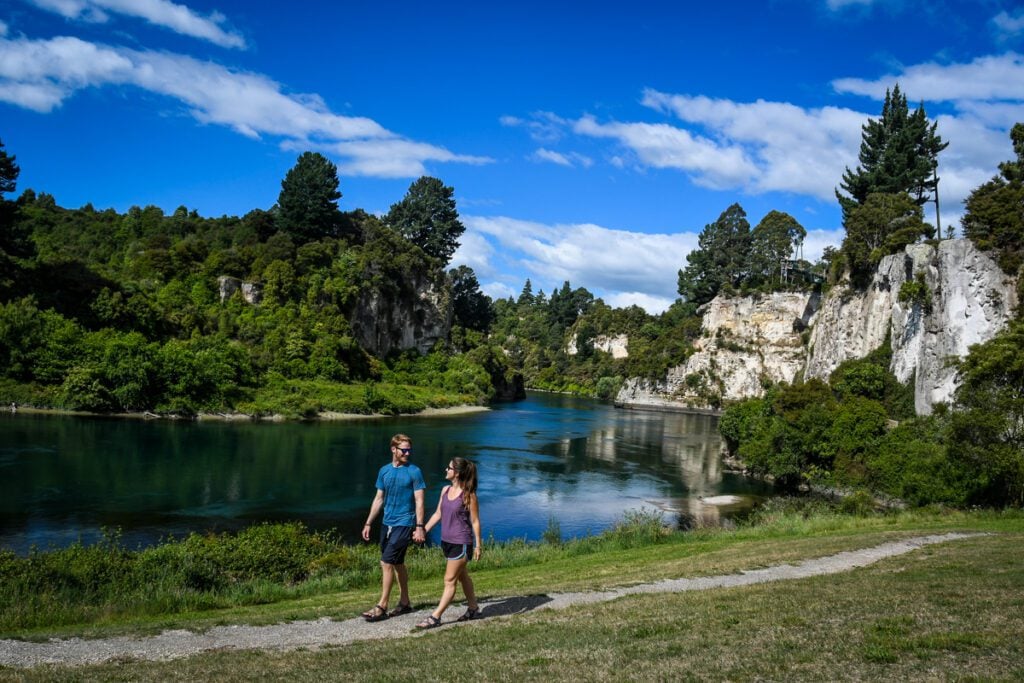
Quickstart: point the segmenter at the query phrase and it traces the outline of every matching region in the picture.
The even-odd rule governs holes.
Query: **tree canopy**
[[[403,199],[391,207],[385,222],[429,255],[442,261],[442,265],[447,265],[459,246],[459,239],[465,230],[464,225],[460,222],[453,194],[453,188],[445,185],[437,178],[424,176],[412,183]]]
[[[320,153],[306,151],[299,156],[294,167],[288,171],[282,182],[277,205],[278,209],[279,229],[291,235],[301,242],[337,236],[341,220],[337,204],[342,195],[338,189],[339,183],[336,166]]]
[[[755,286],[769,281],[778,270],[782,260],[793,257],[794,246],[802,242],[806,235],[806,229],[789,214],[773,210],[768,213],[751,232],[750,248],[748,262],[749,282]]]
[[[1024,124],[1018,122],[1010,132],[1016,159],[1002,163],[999,167],[1000,173],[973,191],[965,201],[966,212],[962,219],[963,234],[975,243],[981,250],[997,250],[999,263],[1007,273],[1015,274],[1024,262]]]
[[[744,209],[737,203],[727,208],[715,222],[706,225],[698,237],[698,247],[687,255],[687,267],[678,273],[678,293],[688,301],[699,305],[710,301],[724,285],[736,286],[747,273],[747,254],[750,243],[750,228]]]
[[[937,124],[928,120],[923,103],[911,114],[908,109],[906,97],[896,84],[891,91],[887,90],[880,119],[870,119],[863,125],[858,167],[852,171],[846,167],[840,187],[846,194],[836,190],[836,196],[841,205],[845,223],[852,211],[874,193],[908,193],[918,205],[922,205],[934,197],[937,187],[936,171],[939,153],[948,146],[936,132]]]
[[[863,203],[853,208],[846,222],[846,234],[841,248],[850,269],[851,279],[857,287],[865,285],[882,257],[894,253],[923,236],[931,238],[934,234],[934,228],[923,221],[923,211],[908,194],[871,193]]]

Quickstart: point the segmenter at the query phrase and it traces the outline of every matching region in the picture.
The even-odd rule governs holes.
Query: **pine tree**
[[[852,172],[848,167],[844,172],[840,187],[846,194],[836,190],[836,196],[842,207],[844,224],[854,208],[863,204],[871,193],[909,194],[919,206],[934,198],[938,180],[936,174],[938,154],[948,146],[936,133],[937,123],[929,123],[923,103],[911,114],[908,108],[906,98],[896,84],[891,92],[887,90],[880,119],[870,119],[863,125],[858,167]]]

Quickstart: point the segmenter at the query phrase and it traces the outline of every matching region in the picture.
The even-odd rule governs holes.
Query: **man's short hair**
[[[399,433],[394,435],[391,439],[390,446],[393,448],[397,447],[401,442],[408,442],[411,447],[411,439],[407,435]]]

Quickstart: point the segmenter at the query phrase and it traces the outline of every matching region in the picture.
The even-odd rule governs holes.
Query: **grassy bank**
[[[723,574],[867,547],[898,538],[954,530],[988,531],[991,535],[934,546],[843,574],[742,588],[630,597],[568,610],[530,612],[382,644],[370,642],[317,652],[217,652],[169,663],[125,662],[66,670],[0,671],[0,676],[21,680],[247,680],[281,677],[296,680],[504,679],[841,680],[961,679],[1018,680],[1024,675],[1024,593],[1024,513],[912,513],[856,518],[817,509],[812,513],[769,508],[755,524],[737,529],[663,533],[643,515],[605,535],[561,544],[505,544],[488,547],[473,575],[482,596],[523,596],[624,585],[677,577]],[[376,595],[376,576],[370,570],[362,580],[344,589],[323,578],[288,587],[272,604],[243,604],[175,614],[121,614],[67,627],[20,630],[21,637],[70,632],[91,636],[169,627],[199,628],[221,623],[263,623],[328,616],[346,618],[371,605]],[[441,563],[435,551],[411,556],[413,602],[426,607],[440,592]],[[381,669],[381,652],[386,646],[388,667]]]

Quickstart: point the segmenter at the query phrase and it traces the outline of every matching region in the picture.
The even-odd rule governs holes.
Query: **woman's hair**
[[[462,457],[453,457],[451,462],[459,481],[460,485],[463,490],[463,505],[469,505],[470,497],[475,494],[477,487],[477,469],[475,463]]]

